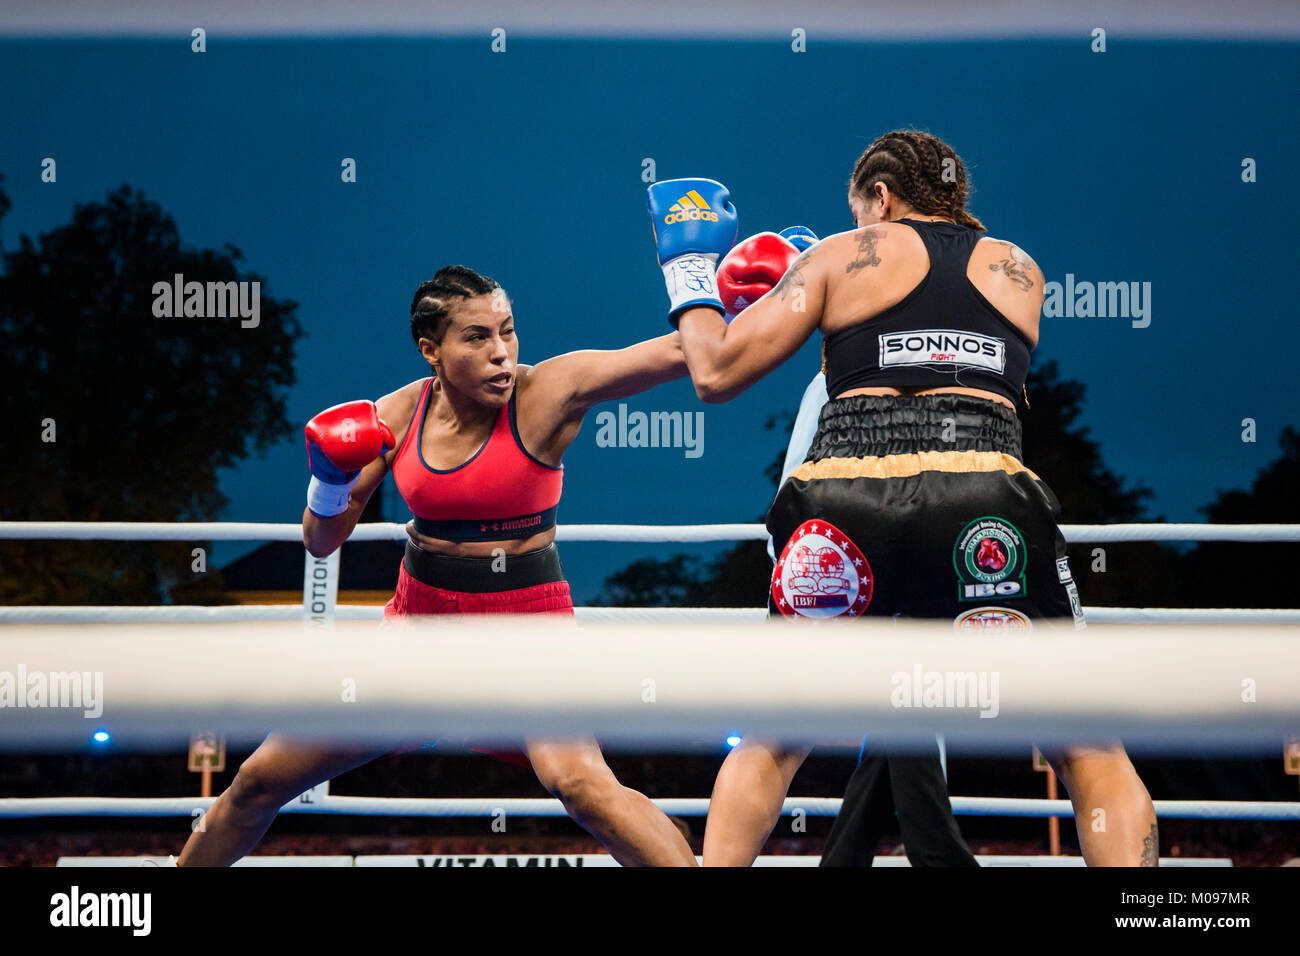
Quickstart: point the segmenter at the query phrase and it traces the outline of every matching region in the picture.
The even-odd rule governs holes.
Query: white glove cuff
[[[723,309],[717,288],[716,272],[717,254],[690,253],[673,259],[662,265],[670,302],[670,315],[674,315],[682,309],[697,305],[708,305]]]
[[[351,502],[351,490],[359,479],[359,475],[350,482],[344,485],[326,483],[313,475],[310,481],[307,496],[307,507],[313,514],[323,518],[333,517],[348,510]]]

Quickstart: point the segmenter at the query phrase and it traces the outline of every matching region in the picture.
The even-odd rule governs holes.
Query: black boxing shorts
[[[827,402],[806,461],[782,484],[766,522],[778,555],[769,593],[769,615],[791,618],[877,616],[950,619],[958,630],[1031,630],[1036,619],[1084,628],[1084,615],[1057,523],[1061,507],[1051,489],[1021,462],[1021,426],[1013,411],[993,401],[958,395],[856,396]]]

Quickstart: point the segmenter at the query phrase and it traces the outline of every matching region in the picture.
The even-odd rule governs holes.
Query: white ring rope
[[[84,540],[250,540],[302,541],[298,524],[237,522],[178,523],[95,522],[0,522],[0,538]],[[0,606],[0,623],[89,623],[103,621],[170,622],[295,620],[303,616],[300,604],[202,607],[36,606]],[[1118,524],[1060,526],[1068,541],[1083,543],[1134,541],[1300,541],[1300,525],[1274,524]],[[557,526],[558,541],[655,542],[704,542],[766,539],[765,526],[757,524],[667,525],[614,525],[578,524]],[[1300,622],[1300,609],[1166,608],[1087,607],[1084,612],[1094,623],[1181,622]],[[579,608],[576,612],[580,620],[732,620],[757,621],[766,616],[762,608]],[[397,523],[369,523],[358,525],[349,541],[406,540],[405,526]],[[340,605],[333,612],[338,620],[377,620],[383,616],[379,607]]]
[[[1043,748],[1080,741],[1122,739],[1130,748],[1205,753],[1236,747],[1272,750],[1300,725],[1300,643],[1295,626],[1275,625],[1111,625],[1080,633],[1044,622],[1031,634],[955,634],[950,624],[865,619],[762,626],[730,622],[651,624],[598,621],[580,625],[552,619],[493,616],[408,619],[380,627],[366,622],[338,622],[334,628],[306,632],[300,624],[82,625],[15,626],[0,631],[0,672],[94,677],[102,687],[99,705],[9,706],[0,722],[0,746],[84,745],[93,718],[111,723],[114,737],[127,746],[172,747],[194,727],[217,728],[234,741],[257,741],[271,728],[314,739],[392,744],[395,739],[467,738],[487,742],[594,734],[613,748],[699,750],[733,733],[854,748],[864,731],[880,734],[899,750],[945,735],[950,748],[1021,752],[1031,740]]]
[[[0,538],[82,540],[227,540],[302,541],[301,524],[240,522],[0,522]],[[1060,525],[1066,540],[1072,543],[1114,543],[1144,541],[1300,542],[1300,524],[1137,523],[1101,525]],[[751,540],[767,540],[765,526],[755,523],[681,525],[585,524],[557,524],[557,541],[679,543]],[[359,524],[350,537],[350,541],[407,540],[405,524],[378,522]]]
[[[294,801],[282,808],[281,813],[424,817],[490,817],[504,812],[508,816],[533,817],[567,817],[560,800],[524,798],[384,798],[328,795],[312,805]],[[197,809],[207,810],[216,798],[190,797],[146,798],[45,797],[41,798],[0,798],[0,818],[91,816],[136,817],[192,816]],[[1300,821],[1300,802],[1155,800],[1154,805],[1158,818],[1275,821]],[[1072,804],[1067,800],[978,797],[950,797],[953,813],[959,815],[1043,818],[1073,816]],[[781,813],[825,817],[836,816],[842,803],[840,798],[787,797]],[[667,798],[653,801],[666,815],[684,817],[703,817],[708,813],[708,798]]]
[[[1190,523],[1132,523],[1128,524],[1084,525],[1067,524],[1058,526],[1068,543],[1109,543],[1173,541],[1226,542],[1300,542],[1300,524],[1212,524]]]
[[[84,540],[250,540],[301,541],[300,525],[270,523],[0,522],[0,538]],[[260,622],[300,620],[304,609],[297,605],[200,607],[0,607],[0,623],[202,622],[225,621]],[[523,816],[565,816],[560,801],[521,799],[401,799],[329,796],[317,804],[290,803],[283,812],[415,816],[487,816],[501,812]],[[1068,542],[1109,543],[1136,541],[1215,541],[1300,542],[1300,525],[1117,524],[1060,526]],[[186,816],[211,804],[211,798],[0,798],[0,817],[73,816]],[[560,541],[704,542],[766,539],[765,529],[761,524],[669,525],[560,525],[556,535]],[[1094,608],[1085,609],[1091,622],[1300,622],[1300,609],[1264,609]],[[590,608],[575,609],[579,623],[635,621],[694,625],[761,621],[767,616],[764,608]],[[1256,801],[1155,801],[1157,815],[1164,819],[1300,820],[1300,804]],[[1064,800],[952,797],[954,814],[1030,817],[1072,816],[1071,804]],[[783,812],[832,817],[842,801],[831,798],[789,798]],[[405,526],[394,522],[359,525],[350,540],[406,540]],[[704,816],[708,799],[668,799],[655,801],[667,813],[680,816]],[[1202,730],[1203,742],[1267,738],[1262,719],[1253,730]],[[382,609],[372,606],[338,605],[334,617],[340,621],[372,621],[382,617]],[[1291,706],[1295,711],[1296,661],[1280,661],[1282,674],[1290,676]],[[64,740],[84,741],[85,726],[75,723],[57,733]],[[748,646],[721,651],[728,662],[755,652]],[[1141,735],[1168,745],[1170,727],[1152,735],[1149,723]],[[11,643],[0,639],[0,669],[8,662]],[[1042,740],[1052,722],[1035,720],[1036,739]],[[1277,676],[1260,660],[1254,667],[1239,668]],[[1082,701],[1067,720],[1078,726]],[[144,735],[159,739],[158,727],[150,726]],[[193,710],[183,715],[185,726],[193,726]],[[1210,646],[1198,659],[1215,660]],[[913,658],[923,649],[910,638]],[[781,723],[787,733],[793,725],[783,716]],[[1,732],[0,745],[15,735]],[[879,653],[880,634],[870,644]],[[138,709],[134,701],[129,708],[133,720]],[[910,711],[913,724],[923,711]],[[222,653],[238,651],[227,643]],[[705,654],[698,643],[691,652]]]
[[[140,606],[0,606],[0,624],[40,623],[51,624],[130,622],[146,623],[265,622],[299,620],[302,615],[302,605],[294,605]],[[1212,608],[1154,608],[1084,607],[1089,623],[1138,623],[1145,622],[1178,623],[1214,622],[1227,623],[1300,623],[1300,609]],[[761,623],[768,617],[767,608],[607,607],[575,607],[578,622],[609,621],[635,621],[651,623],[723,621]],[[336,620],[379,621],[384,617],[381,605],[336,605]]]

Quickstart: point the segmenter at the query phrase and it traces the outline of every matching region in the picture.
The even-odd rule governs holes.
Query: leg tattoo
[[[1143,845],[1143,850],[1141,860],[1141,866],[1146,867],[1153,867],[1158,866],[1158,837],[1157,826],[1153,824],[1148,836],[1144,838]]]

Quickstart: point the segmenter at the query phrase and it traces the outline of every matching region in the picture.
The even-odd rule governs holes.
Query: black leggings
[[[846,786],[843,804],[824,845],[820,867],[870,867],[881,837],[891,831],[894,814],[904,847],[911,866],[966,867],[979,866],[962,837],[950,807],[948,791],[937,752],[910,755],[886,754],[871,749],[872,740],[868,737],[858,765]]]

